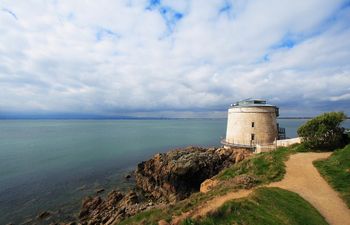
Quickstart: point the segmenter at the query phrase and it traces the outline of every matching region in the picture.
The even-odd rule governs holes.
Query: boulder
[[[242,187],[246,189],[249,189],[255,186],[260,181],[254,177],[250,175],[242,174],[242,175],[235,176],[231,182]]]
[[[100,194],[104,192],[106,190],[102,188],[101,188],[96,190],[96,194]]]
[[[209,191],[219,183],[218,180],[212,179],[208,179],[206,180],[201,184],[200,188],[200,192],[205,193]]]
[[[42,212],[36,217],[41,220],[46,219],[51,216],[51,213],[47,211],[43,211],[45,212]]]

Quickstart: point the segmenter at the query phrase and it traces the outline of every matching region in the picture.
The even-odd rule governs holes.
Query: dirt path
[[[337,192],[332,189],[319,173],[312,163],[315,160],[328,157],[331,153],[300,153],[298,154],[292,155],[286,163],[286,175],[282,181],[270,184],[269,187],[278,187],[298,193],[302,197],[313,205],[325,218],[330,225],[350,225],[350,210],[339,196]]]
[[[193,218],[197,218],[205,215],[211,211],[213,211],[218,208],[222,205],[227,201],[234,199],[242,198],[247,196],[251,193],[253,189],[247,190],[244,189],[236,192],[231,192],[225,195],[217,197],[207,202],[201,206],[197,208],[192,211],[184,213],[181,215],[173,219],[171,223],[172,225],[176,225],[180,224],[180,222],[187,218],[191,217]]]
[[[290,158],[286,163],[286,175],[282,181],[270,184],[268,187],[278,187],[292,191],[297,193],[312,204],[326,219],[329,224],[334,225],[350,225],[350,210],[340,198],[337,192],[335,192],[321,176],[311,162],[315,160],[328,157],[331,153],[300,153],[291,156]],[[241,190],[237,192],[232,192],[222,196],[217,197],[207,202],[201,206],[174,219],[171,224],[177,225],[184,219],[190,217],[197,218],[206,215],[208,212],[213,211],[221,206],[225,202],[234,199],[242,198],[248,196],[254,189],[250,190]]]

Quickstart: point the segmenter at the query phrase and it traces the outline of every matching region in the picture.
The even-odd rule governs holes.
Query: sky
[[[249,97],[266,98],[269,103],[279,106],[281,116],[311,116],[328,111],[343,111],[350,115],[350,0],[209,0],[25,0],[0,0],[0,118],[15,115],[81,115],[155,117],[225,117],[230,104]]]

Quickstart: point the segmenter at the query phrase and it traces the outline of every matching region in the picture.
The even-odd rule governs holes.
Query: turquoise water
[[[125,174],[134,169],[137,163],[148,158],[158,152],[164,152],[170,149],[189,145],[210,146],[219,146],[220,138],[225,135],[226,125],[226,119],[182,119],[180,120],[0,120],[0,225],[12,222],[18,223],[32,217],[45,210],[60,211],[53,220],[69,219],[70,215],[76,212],[83,196],[94,193],[97,188],[105,188],[108,192],[111,188],[126,189],[132,184],[123,178]],[[307,120],[279,120],[280,127],[286,127],[287,137],[295,137],[297,128]]]

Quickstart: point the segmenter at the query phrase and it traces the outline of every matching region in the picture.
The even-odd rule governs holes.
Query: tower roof
[[[270,107],[276,107],[276,106],[269,104],[267,104],[267,100],[266,99],[252,98],[248,98],[237,102],[233,104],[231,104],[231,107],[265,107],[263,106]]]

